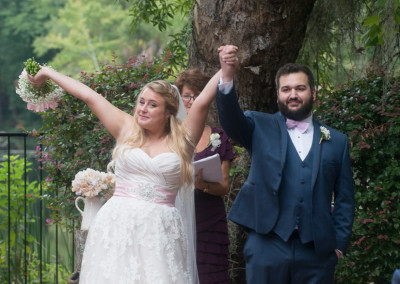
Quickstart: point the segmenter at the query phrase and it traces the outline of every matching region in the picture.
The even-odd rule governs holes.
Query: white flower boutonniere
[[[331,137],[330,132],[326,127],[322,126],[320,128],[320,139],[319,144],[321,144],[323,140],[328,140],[326,141],[330,140]]]
[[[212,133],[210,136],[210,142],[207,146],[212,145],[212,146],[211,150],[214,151],[221,145],[221,141],[220,136],[218,133]]]

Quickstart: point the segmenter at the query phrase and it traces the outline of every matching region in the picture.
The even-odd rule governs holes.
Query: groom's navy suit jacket
[[[223,128],[231,138],[246,148],[251,157],[251,166],[248,178],[239,192],[227,218],[242,226],[261,234],[267,234],[272,231],[280,214],[279,201],[280,187],[287,154],[287,147],[290,139],[285,122],[284,116],[279,113],[272,114],[250,111],[244,112],[240,109],[234,87],[229,94],[223,94],[217,89],[217,102],[219,119]],[[353,180],[349,156],[347,136],[333,129],[314,120],[313,153],[313,168],[311,185],[312,195],[312,234],[316,253],[321,256],[325,256],[333,252],[335,247],[345,253],[350,239],[354,215],[354,201]],[[320,126],[326,127],[330,131],[331,139],[320,142]],[[332,193],[335,198],[335,205],[333,213],[331,209]]]

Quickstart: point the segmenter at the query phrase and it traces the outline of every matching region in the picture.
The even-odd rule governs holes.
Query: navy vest
[[[285,166],[283,170],[283,175],[281,185],[279,191],[279,216],[274,228],[273,231],[278,235],[286,242],[290,237],[296,226],[298,227],[300,239],[303,244],[313,240],[312,233],[312,190],[311,185],[312,181],[313,153],[313,145],[304,161],[301,160],[289,136]]]

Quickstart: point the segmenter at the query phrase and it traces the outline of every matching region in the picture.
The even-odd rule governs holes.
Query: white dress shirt
[[[312,119],[312,115],[309,116],[301,122],[308,122],[309,124],[308,128],[307,129],[304,133],[301,133],[297,128],[287,129],[290,137],[302,161],[306,158],[310,150],[312,145],[314,129]]]
[[[226,95],[227,94],[229,93],[233,86],[233,80],[229,82],[223,82],[222,77],[220,77],[220,80],[218,85],[219,89],[220,92]]]

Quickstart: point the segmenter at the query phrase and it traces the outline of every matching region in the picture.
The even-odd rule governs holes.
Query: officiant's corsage
[[[55,109],[57,106],[60,99],[63,94],[63,89],[56,84],[50,80],[46,80],[44,84],[37,88],[32,85],[28,79],[27,74],[34,76],[42,67],[36,62],[34,58],[31,58],[24,62],[25,67],[19,77],[18,84],[16,89],[16,93],[21,97],[23,101],[27,102],[27,108],[34,111],[38,112],[42,112],[50,108]]]
[[[210,142],[207,146],[212,145],[211,151],[215,151],[217,147],[218,148],[221,144],[221,142],[220,135],[217,133],[212,133],[210,136]]]
[[[326,141],[330,140],[331,137],[330,132],[326,127],[322,126],[320,128],[320,139],[319,144],[321,144],[323,140],[328,140]]]

